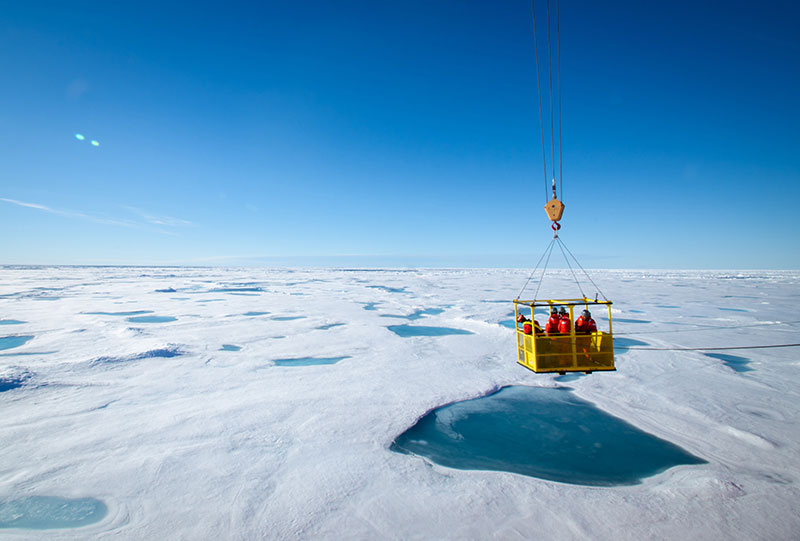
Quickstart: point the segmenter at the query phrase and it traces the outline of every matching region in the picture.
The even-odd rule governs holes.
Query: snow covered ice
[[[800,367],[797,348],[738,350],[730,352],[643,350],[639,347],[709,347],[797,343],[800,272],[596,271],[593,277],[613,303],[618,372],[576,376],[537,375],[517,365],[513,332],[507,325],[511,303],[529,274],[524,270],[312,270],[74,267],[27,268],[3,267],[0,278],[0,537],[78,539],[111,536],[122,539],[385,538],[577,538],[610,539],[677,538],[791,539],[800,531],[800,428],[798,424]],[[489,395],[506,386],[567,387],[570,395],[706,462],[672,467],[629,486],[603,487],[564,483],[503,471],[450,468],[419,455],[394,452],[391,443],[428,413],[447,405]],[[551,271],[543,287],[557,296],[572,292],[568,272]],[[454,329],[466,334],[392,333],[391,326]]]

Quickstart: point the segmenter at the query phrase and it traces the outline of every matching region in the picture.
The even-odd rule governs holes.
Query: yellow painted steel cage
[[[518,363],[537,373],[553,373],[608,371],[615,371],[611,308],[612,302],[589,299],[584,297],[579,299],[545,300],[514,300],[514,312],[516,328]],[[520,314],[524,315],[534,322],[536,308],[543,308],[547,311],[539,315],[547,322],[551,307],[563,307],[568,310],[570,321],[570,334],[546,334],[531,324],[526,327],[519,319]],[[607,329],[588,333],[576,333],[573,314],[574,307],[581,306],[587,309],[592,305],[604,305],[607,309]],[[601,327],[605,322],[602,318],[600,322]]]

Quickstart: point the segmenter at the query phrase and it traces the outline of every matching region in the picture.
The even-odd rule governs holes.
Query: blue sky
[[[182,264],[532,267],[552,237],[543,208],[545,200],[530,3],[522,1],[440,1],[432,2],[115,2],[0,2],[0,128],[0,227],[4,231],[0,264]],[[566,207],[561,238],[588,268],[800,268],[796,221],[800,175],[799,7],[791,2],[565,2],[560,4],[563,105],[563,196]],[[544,0],[537,2],[540,39],[545,31]]]

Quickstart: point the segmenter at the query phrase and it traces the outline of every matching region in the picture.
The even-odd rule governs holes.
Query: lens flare
[[[100,145],[98,141],[94,140],[92,140],[91,143],[92,146],[98,147]]]
[[[76,133],[75,136],[76,139],[83,141],[85,139],[84,135],[80,134],[81,133]]]

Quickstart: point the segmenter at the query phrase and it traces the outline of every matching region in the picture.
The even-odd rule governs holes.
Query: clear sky
[[[524,0],[499,1],[111,2],[0,0],[0,264],[184,264],[532,267],[552,237],[546,217],[531,6]],[[586,267],[601,268],[800,268],[798,205],[800,201],[800,5],[795,2],[603,2],[560,2],[561,67],[563,111],[563,198],[566,206],[561,237]],[[539,37],[546,36],[545,0],[538,0]]]

